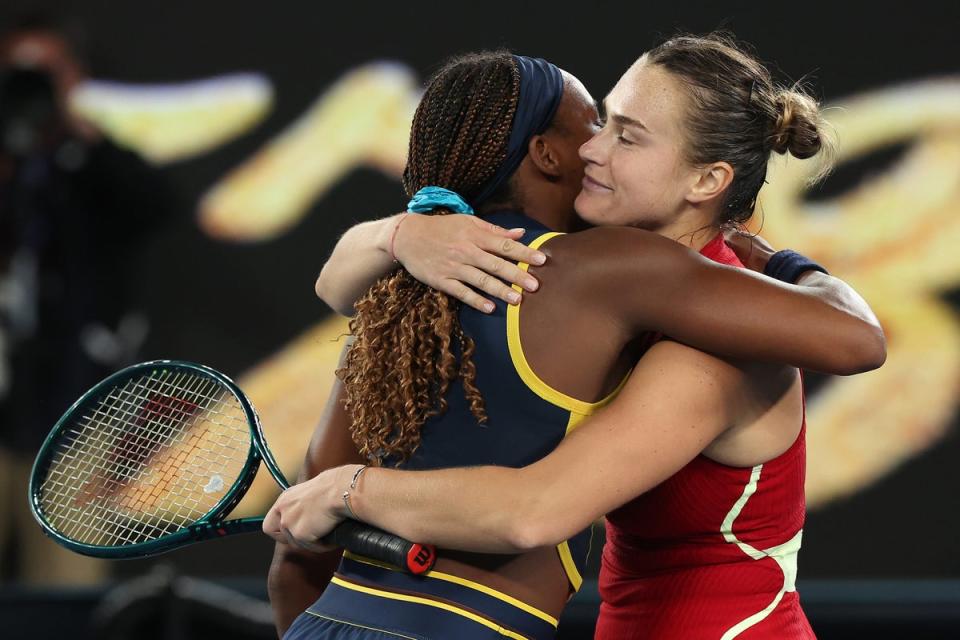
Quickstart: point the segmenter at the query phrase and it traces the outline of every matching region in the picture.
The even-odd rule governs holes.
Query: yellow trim
[[[600,401],[591,403],[574,398],[555,389],[542,380],[531,368],[525,357],[520,338],[519,305],[507,305],[507,332],[508,348],[514,367],[526,386],[543,399],[566,410],[582,415],[588,415],[600,407],[610,402],[615,395],[615,391]],[[532,249],[537,249],[548,240],[563,234],[555,232],[548,232],[534,239],[529,245]],[[527,271],[530,265],[526,263],[519,263],[520,269]],[[519,285],[513,285],[516,290],[521,291]]]
[[[629,371],[613,391],[600,401],[590,403],[574,398],[550,386],[535,373],[525,357],[520,338],[520,305],[507,305],[507,337],[508,347],[512,362],[518,374],[527,387],[537,395],[545,400],[570,412],[565,434],[569,435],[586,417],[612,401],[626,383],[629,376]],[[558,554],[572,587],[577,591],[582,587],[583,579],[572,556],[568,543],[565,541],[557,545]],[[555,232],[547,232],[534,239],[529,245],[532,249],[538,249],[549,240],[563,234]],[[523,272],[529,269],[529,263],[518,263]],[[513,285],[517,291],[522,291],[518,285]]]
[[[416,638],[391,631],[359,624],[323,615],[307,610],[306,613],[312,616],[346,625],[348,626],[370,630],[401,638],[408,640],[417,640]]]
[[[431,570],[420,576],[437,579],[453,583],[473,589],[500,600],[526,612],[550,624],[556,628],[559,620],[536,608],[513,597],[482,584],[462,577],[433,570]],[[393,571],[400,571],[395,567],[372,559],[357,555],[346,550],[343,556],[354,561]]]
[[[571,412],[564,436],[568,435],[582,423],[587,417],[601,408],[609,404],[621,391],[627,382],[632,371],[632,367],[624,376],[617,386],[608,396],[597,402],[592,404],[592,411],[585,413],[577,413]]]
[[[471,620],[493,630],[506,637],[516,640],[530,640],[481,616],[447,603],[420,597],[380,590],[351,583],[335,576],[331,578],[331,582],[345,588],[378,597],[424,605],[448,611]]]
[[[579,591],[582,585],[583,579],[578,569],[570,551],[568,542],[565,541],[557,545],[557,548],[562,564],[575,591]]]

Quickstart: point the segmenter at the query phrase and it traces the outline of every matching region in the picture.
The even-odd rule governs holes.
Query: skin
[[[716,222],[720,194],[729,186],[734,172],[728,163],[718,162],[705,166],[690,165],[683,158],[683,117],[678,105],[687,102],[683,88],[670,73],[642,58],[632,65],[605,99],[606,127],[579,150],[586,166],[583,188],[576,198],[575,206],[585,220],[597,226],[630,226],[646,229],[698,249],[715,236],[719,228]]]
[[[531,272],[544,286],[526,298],[521,309],[521,339],[527,359],[538,375],[554,388],[584,401],[598,401],[612,390],[639,356],[636,339],[647,331],[669,328],[670,335],[719,352],[793,362],[827,355],[822,333],[802,338],[812,323],[824,328],[851,316],[846,311],[793,287],[749,277],[690,254],[715,236],[718,227],[701,224],[716,218],[730,165],[692,167],[683,162],[680,145],[670,141],[682,128],[676,107],[686,98],[673,79],[632,67],[606,100],[610,118],[595,138],[575,127],[557,126],[554,138],[536,137],[516,177],[521,206],[533,218],[556,225],[573,207],[558,211],[537,206],[551,184],[567,185],[576,176],[581,180],[576,205],[587,221],[616,224],[628,221],[649,230],[601,228],[555,238],[542,247],[547,263]],[[669,476],[701,452],[722,463],[746,467],[779,455],[796,439],[803,408],[797,370],[718,358],[668,340],[653,347],[637,365],[625,389],[609,408],[584,423],[552,454],[525,469],[476,468],[413,473],[374,468],[367,471],[352,503],[359,516],[408,537],[476,552],[523,552],[507,559],[442,553],[439,569],[486,583],[558,616],[569,593],[553,546],[595,518]],[[281,549],[320,549],[318,541],[344,515],[339,497],[355,467],[344,467],[326,472],[282,494],[264,522],[264,531],[276,538]],[[557,118],[591,115],[589,93],[567,92]],[[785,347],[779,331],[756,316],[793,318],[799,331],[792,347]],[[657,171],[668,187],[629,181],[630,172]],[[587,178],[562,147],[577,141]],[[650,140],[643,140],[623,119],[644,120]],[[327,413],[342,412],[342,391],[334,393]],[[832,347],[846,342],[854,332],[825,339]],[[320,424],[320,439],[335,439],[331,425]],[[643,217],[627,221],[625,214],[645,206]],[[630,85],[640,82],[650,85],[638,92]],[[489,491],[488,476],[502,492]],[[505,504],[494,496],[511,495]],[[559,494],[564,504],[550,502]]]

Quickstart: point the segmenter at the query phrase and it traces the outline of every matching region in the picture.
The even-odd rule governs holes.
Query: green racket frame
[[[106,378],[81,396],[60,419],[42,445],[32,469],[29,493],[32,514],[47,535],[66,548],[84,555],[112,559],[139,558],[159,554],[194,543],[223,536],[260,530],[264,517],[256,517],[222,520],[240,501],[254,480],[262,461],[278,484],[284,489],[290,486],[266,444],[260,420],[255,410],[242,391],[231,379],[217,371],[196,363],[174,360],[154,360],[129,367]],[[182,371],[209,378],[221,383],[232,392],[245,412],[250,428],[250,447],[244,468],[222,499],[199,521],[180,530],[154,540],[122,546],[99,546],[78,542],[62,535],[48,524],[42,510],[40,488],[53,458],[53,450],[63,431],[72,425],[75,417],[100,402],[104,392],[127,380],[147,374],[159,368],[169,371]]]

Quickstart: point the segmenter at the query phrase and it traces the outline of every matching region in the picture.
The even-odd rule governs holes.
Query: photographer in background
[[[133,361],[147,334],[147,319],[130,308],[128,279],[137,247],[149,229],[168,215],[169,199],[160,177],[136,155],[117,147],[69,110],[69,94],[85,77],[85,71],[65,30],[51,21],[39,17],[23,20],[0,36],[0,579],[16,579],[33,584],[83,584],[101,580],[107,564],[75,555],[46,540],[27,509],[27,486],[32,459],[59,416],[81,393],[115,369]]]

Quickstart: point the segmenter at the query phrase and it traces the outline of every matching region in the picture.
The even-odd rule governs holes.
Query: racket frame
[[[283,490],[290,486],[266,444],[261,423],[255,409],[242,391],[230,378],[215,370],[200,364],[177,360],[155,360],[130,366],[109,376],[81,396],[61,417],[43,443],[32,468],[30,483],[30,506],[32,514],[47,535],[63,546],[80,554],[102,558],[116,559],[148,557],[208,539],[260,529],[263,518],[257,517],[223,520],[240,502],[253,482],[262,462]],[[220,501],[196,522],[173,533],[163,535],[156,539],[122,546],[105,546],[82,543],[65,536],[49,524],[43,514],[40,489],[56,453],[54,449],[60,441],[62,433],[74,425],[76,416],[100,402],[104,395],[121,382],[142,376],[157,368],[173,371],[179,370],[213,379],[222,384],[236,397],[246,416],[250,432],[250,445],[244,468]]]

